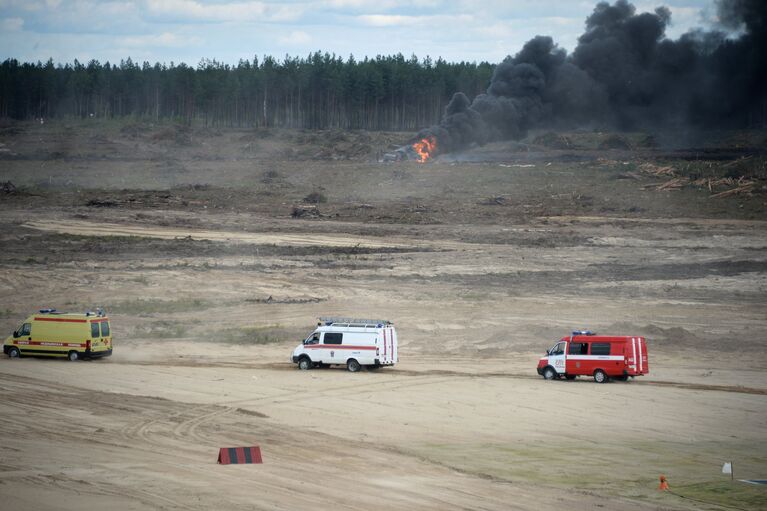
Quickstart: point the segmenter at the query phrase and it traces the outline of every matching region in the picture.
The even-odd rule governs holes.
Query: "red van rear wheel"
[[[609,378],[608,377],[606,373],[603,370],[599,369],[594,372],[594,379],[596,383],[603,383],[607,382]]]

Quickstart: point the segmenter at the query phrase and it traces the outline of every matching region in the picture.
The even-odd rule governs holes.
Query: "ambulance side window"
[[[569,349],[569,355],[586,355],[588,352],[588,343],[571,343]]]
[[[110,335],[110,330],[109,323],[107,322],[102,322],[101,325],[101,329],[102,337],[106,337]]]
[[[31,335],[31,324],[29,323],[24,323],[20,329],[19,330],[19,336],[27,336]]]
[[[100,337],[99,328],[99,324],[95,322],[91,322],[91,337],[96,338],[96,337]]]
[[[611,343],[592,343],[591,352],[592,355],[610,355],[610,349]]]
[[[342,344],[342,338],[343,334],[341,333],[325,333],[324,336],[324,344]]]

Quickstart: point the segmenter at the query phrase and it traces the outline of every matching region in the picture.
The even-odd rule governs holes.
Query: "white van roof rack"
[[[327,325],[335,323],[344,323],[365,324],[388,325],[394,324],[390,320],[374,319],[366,319],[346,317],[319,317],[319,320]]]

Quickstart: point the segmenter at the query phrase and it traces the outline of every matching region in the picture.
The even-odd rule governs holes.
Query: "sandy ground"
[[[767,354],[767,225],[762,194],[716,203],[705,189],[650,193],[600,163],[556,163],[542,170],[510,155],[507,166],[446,163],[396,167],[359,163],[204,159],[205,148],[182,149],[194,153],[169,168],[155,168],[159,147],[143,155],[141,140],[108,157],[119,143],[75,141],[84,148],[76,158],[56,163],[35,155],[32,142],[4,140],[20,157],[1,162],[2,178],[35,184],[49,171],[53,185],[0,196],[0,328],[10,333],[28,313],[46,305],[75,311],[103,304],[109,313],[115,338],[115,354],[108,359],[76,362],[30,358],[0,360],[0,499],[3,509],[555,509],[765,509],[767,491],[723,477],[720,464],[733,460],[737,478],[767,478]],[[292,350],[321,316],[329,314],[392,318],[400,335],[400,365],[375,372],[350,373],[340,368],[300,372],[288,361]],[[648,337],[651,374],[628,382],[544,381],[534,370],[543,351],[575,327]],[[217,466],[218,447],[260,445],[263,465]],[[292,218],[291,209],[316,189],[328,195],[317,218]],[[658,475],[667,474],[674,494],[657,492]],[[279,187],[261,178],[271,164],[278,168]],[[183,183],[186,189],[156,190],[153,182]],[[226,170],[219,175],[204,172],[219,161]],[[569,188],[593,195],[562,195]],[[127,163],[142,172],[126,173]]]

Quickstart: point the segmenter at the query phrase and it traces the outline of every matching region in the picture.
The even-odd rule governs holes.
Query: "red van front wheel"
[[[556,371],[550,366],[548,366],[543,370],[542,375],[546,380],[552,380],[556,378]]]

